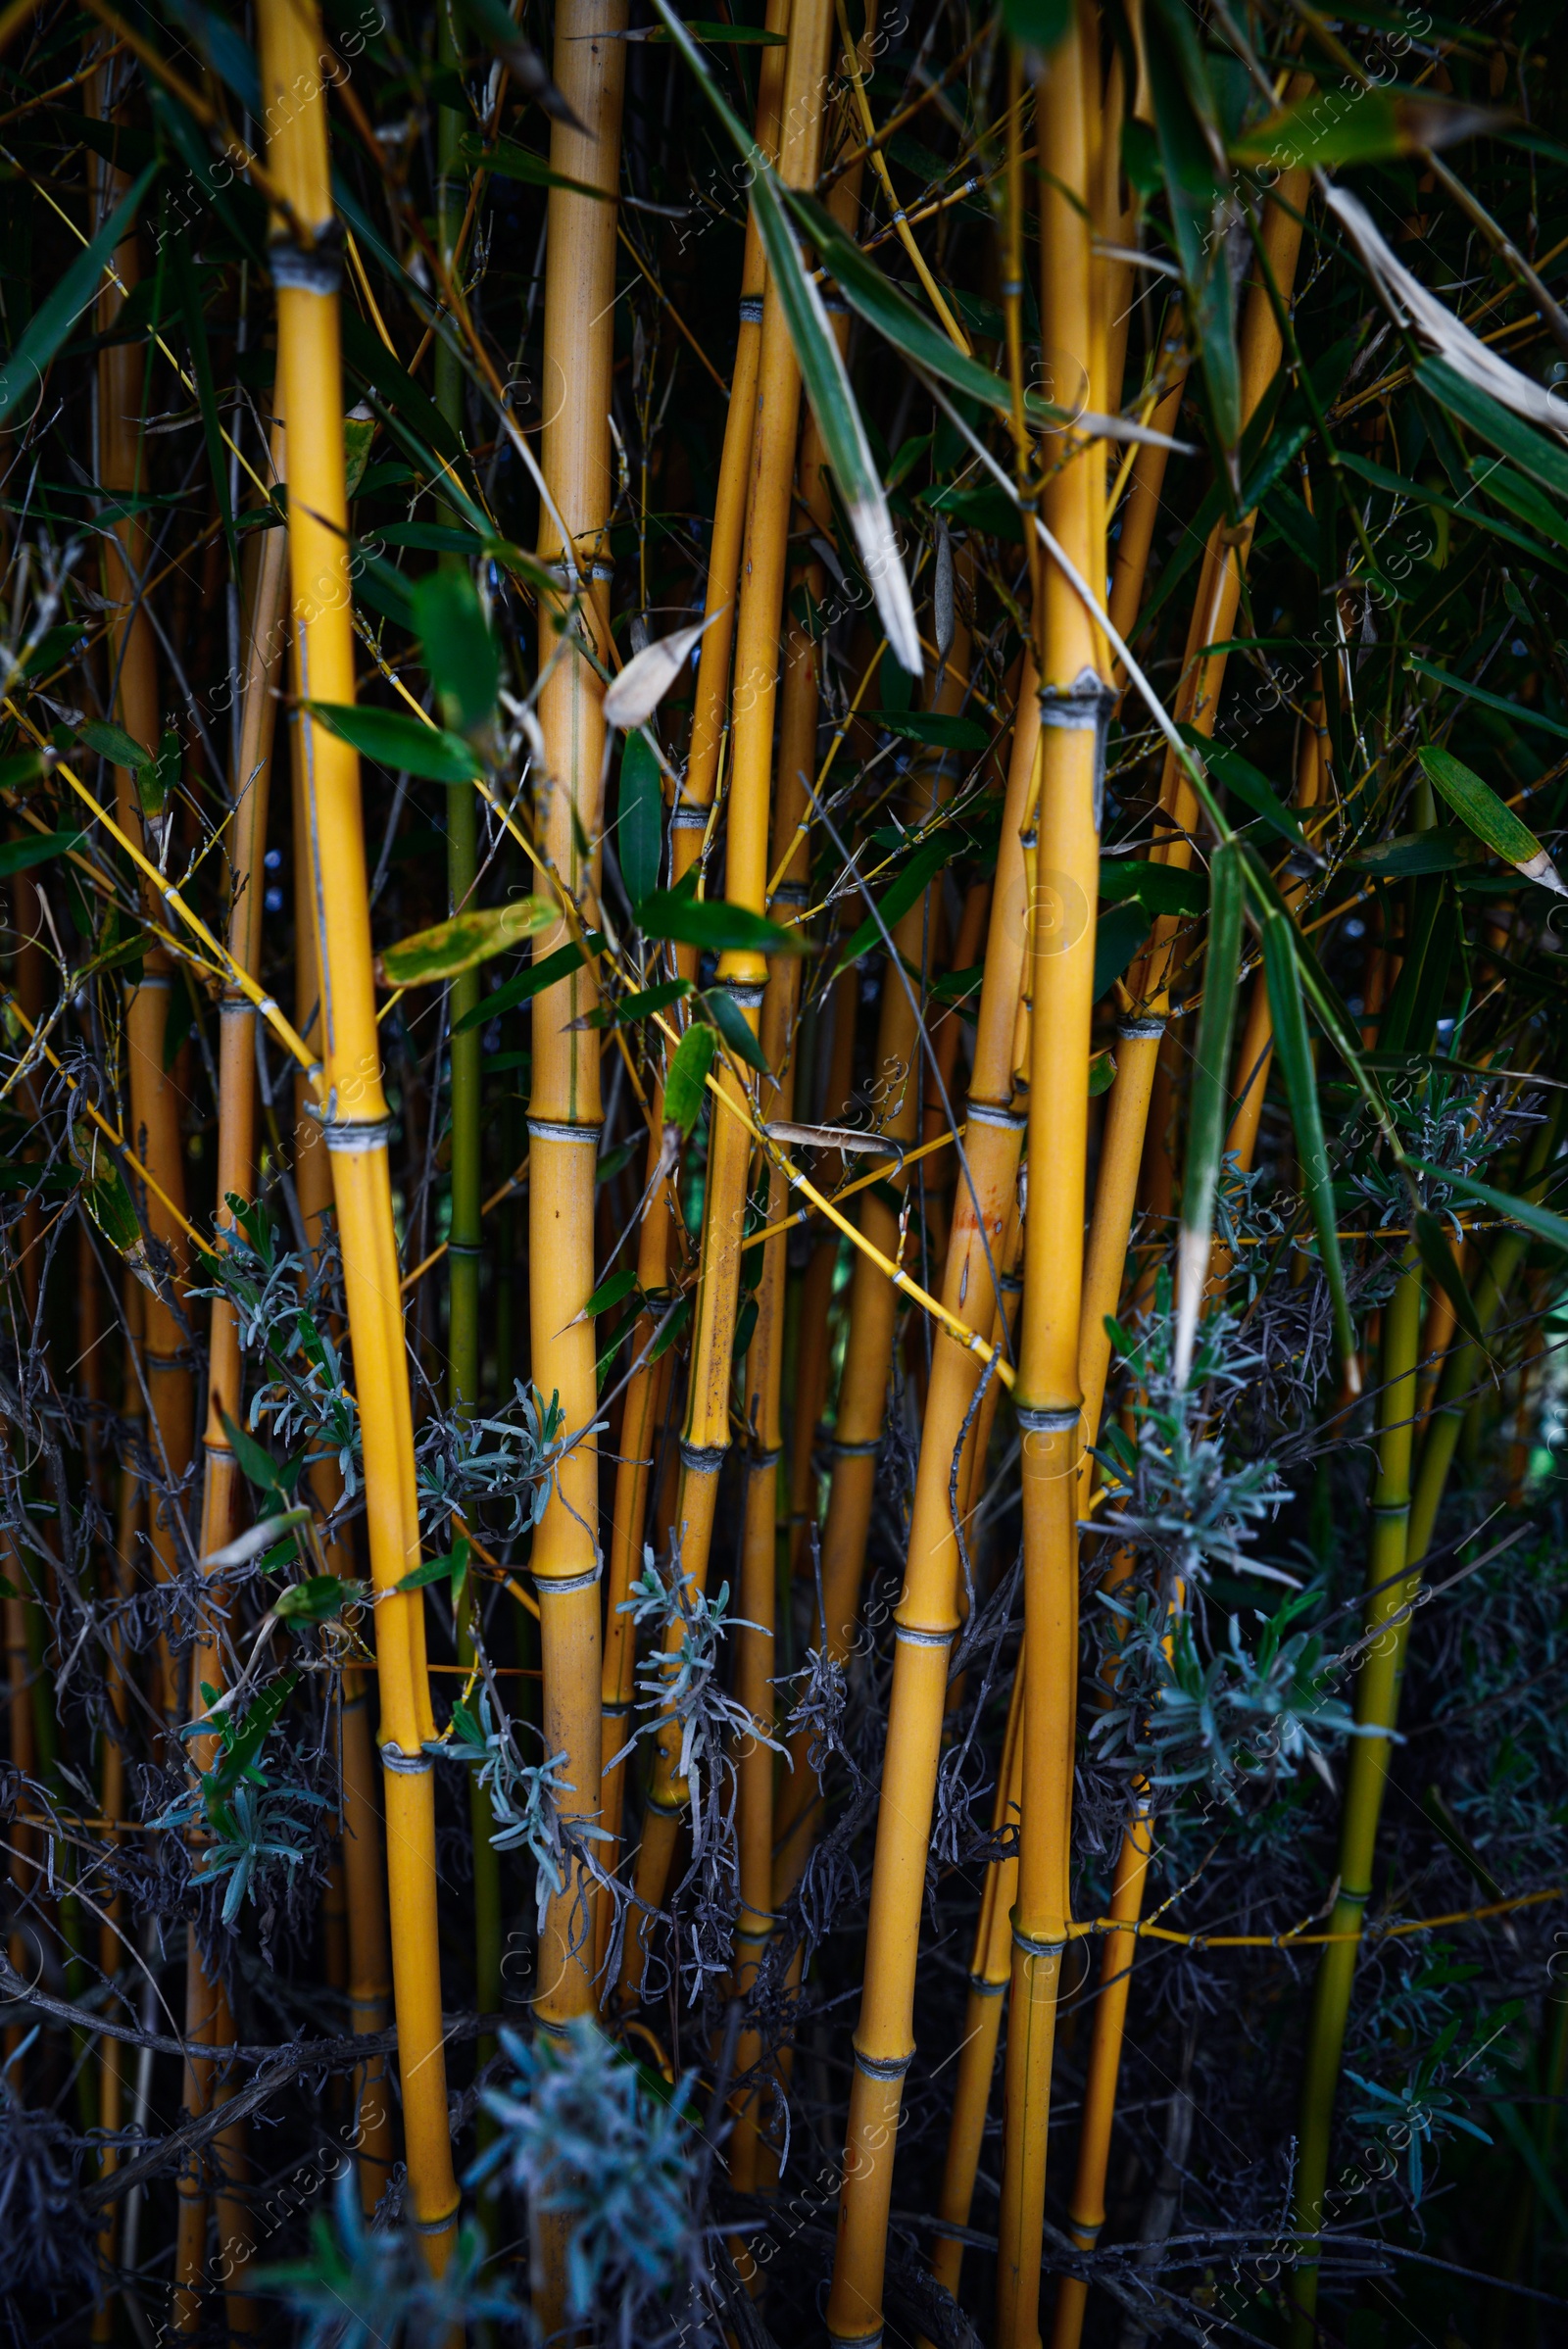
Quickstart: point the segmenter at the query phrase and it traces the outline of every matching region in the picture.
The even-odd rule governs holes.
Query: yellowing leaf
[[[558,908],[548,900],[527,897],[501,906],[461,913],[387,948],[378,960],[387,984],[406,987],[448,980],[515,946],[558,920]]]
[[[1421,766],[1436,790],[1478,839],[1527,878],[1562,896],[1568,893],[1549,854],[1532,831],[1482,779],[1447,751],[1426,745],[1417,752]]]

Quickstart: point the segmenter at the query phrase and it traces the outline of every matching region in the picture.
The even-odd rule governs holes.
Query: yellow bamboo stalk
[[[671,822],[671,883],[680,881],[701,856],[710,828],[723,739],[735,623],[735,588],[746,517],[756,416],[765,262],[755,220],[749,218],[744,251],[737,346],[711,528],[704,612],[708,626],[701,646],[691,744]],[[600,1863],[612,1874],[616,1864],[622,1829],[626,1762],[610,1760],[622,1749],[633,1690],[634,1645],[631,1619],[618,1611],[640,1567],[653,1446],[663,1418],[675,1363],[667,1350],[658,1363],[635,1371],[626,1395],[612,1516],[602,1681],[602,1827],[611,1839],[600,1846]],[[639,1235],[639,1284],[646,1296],[660,1296],[667,1284],[674,1228],[665,1194],[650,1207]],[[756,138],[763,153],[776,154],[786,49],[768,45],[760,64]],[[595,1902],[595,1971],[603,1964],[611,1915],[608,1896],[601,1892]],[[646,1181],[653,1182],[662,1145],[661,1115],[651,1121]],[[766,28],[782,34],[788,25],[789,0],[770,0]],[[679,976],[696,978],[698,950],[684,945],[674,952]],[[646,1348],[655,1333],[652,1316],[644,1316],[633,1334],[634,1358]]]
[[[396,1586],[418,1562],[419,1539],[410,1406],[374,1000],[358,759],[351,748],[307,715],[301,722],[322,1006],[322,1125],[330,1153],[359,1395],[379,1673],[390,1909],[397,1919],[393,1963],[407,2156],[414,2219],[433,2268],[443,2268],[453,2243],[458,2200],[447,2117],[437,1933],[433,1782],[425,1742],[434,1736],[418,1599]],[[264,0],[258,23],[270,167],[291,205],[291,223],[274,218],[270,255],[277,301],[277,401],[289,438],[289,548],[293,649],[302,700],[352,703],[355,684],[344,465],[336,241],[323,107],[296,105],[296,77],[312,74],[321,44],[315,0]]]
[[[236,966],[256,977],[261,959],[263,876],[278,675],[284,639],[281,625],[287,552],[284,532],[258,532],[247,595],[248,640],[237,770],[230,781],[236,809],[226,836],[229,903],[228,949]],[[220,1249],[234,1225],[227,1199],[250,1199],[256,1169],[255,1008],[231,981],[220,1000],[217,1237]],[[213,1301],[209,1337],[208,1411],[199,1556],[205,1562],[233,1537],[239,1468],[221,1415],[238,1421],[242,1410],[242,1363],[236,1308],[221,1295]],[[209,2205],[199,2156],[179,2173],[173,2326],[176,2333],[193,2334],[201,2325]],[[195,1926],[187,1928],[185,2036],[192,2049],[233,2037],[232,2018],[221,1982],[209,1977]],[[225,2274],[245,2267],[251,2234],[248,2206],[235,2194],[217,2194],[220,2242],[231,2252]],[[191,1657],[188,1702],[193,1718],[207,1711],[204,1687],[222,1690],[221,1649],[216,1637],[199,1639]],[[214,2091],[214,2066],[196,2056],[185,2063],[185,2111],[192,2118],[206,2114]],[[257,2328],[256,2303],[241,2293],[228,2295],[229,2330],[244,2332]],[[209,1736],[190,1741],[191,1767],[211,1770],[217,1739]],[[282,435],[273,431],[272,470],[282,478]],[[238,2142],[219,2153],[230,2152],[244,2159]]]
[[[952,1463],[978,1383],[982,1364],[943,1321],[936,1330],[894,1665],[883,1783],[899,1794],[879,1807],[863,1992],[848,2125],[839,2242],[826,2318],[835,2339],[869,2342],[879,2330],[893,2157],[904,2075],[913,2052],[912,2009],[919,1922],[946,1691],[948,1651],[957,1627],[959,1566],[949,1496]],[[1021,831],[1032,794],[1041,731],[1034,663],[1028,660],[1020,679],[966,1114],[967,1178],[958,1180],[941,1297],[946,1315],[990,1331],[997,1307],[995,1255],[1014,1209],[1022,1122],[1012,1108],[1012,1051],[1021,979],[1027,902]]]
[[[345,1889],[351,2029],[361,2036],[379,2033],[391,2020],[392,1984],[382,1827],[375,1762],[369,1673],[345,1668],[339,1704],[339,1737],[342,1795],[341,1841]],[[315,1052],[320,1049],[320,995],[315,923],[310,916],[313,868],[304,736],[298,714],[291,720],[295,905],[295,1009],[300,1032]],[[356,2162],[362,2208],[370,2217],[390,2181],[396,2147],[386,2058],[379,2054],[356,2069],[351,2079],[352,2111],[357,2136]],[[304,1069],[296,1067],[294,1179],[305,1238],[314,1252],[322,1247],[333,1202],[332,1172]],[[316,1506],[329,1520],[342,1496],[344,1480],[334,1458],[318,1461],[309,1478]],[[323,1543],[325,1568],[346,1581],[358,1575],[351,1539],[343,1535]]]
[[[672,823],[672,879],[678,882],[700,856],[708,835],[725,737],[731,662],[736,628],[736,592],[752,477],[761,339],[767,270],[760,230],[749,213],[744,247],[737,339],[710,535],[704,611],[707,628],[701,645],[689,753]],[[759,70],[755,135],[759,147],[770,160],[777,157],[787,51],[785,44],[764,46]],[[764,28],[780,36],[789,30],[790,0],[768,0]],[[683,948],[676,956],[684,976],[695,975],[696,951]]]
[[[997,2333],[1000,2349],[1033,2349],[1037,2327],[1052,2053],[1066,1930],[1077,1656],[1077,1484],[1083,1400],[1078,1366],[1095,921],[1099,861],[1099,761],[1104,682],[1094,629],[1059,567],[1046,567],[1039,623],[1043,737],[1032,948],[1033,1000],[1023,1307],[1016,1399],[1022,1441],[1026,1677],[1022,1739],[1024,1782],[1006,2063]],[[1041,181],[1042,338],[1048,348],[1077,357],[1095,381],[1092,236],[1084,209],[1095,166],[1090,114],[1100,98],[1096,19],[1083,8],[1047,64],[1037,96],[1041,148],[1053,165]],[[1104,577],[1102,462],[1095,451],[1054,472],[1043,491],[1043,517],[1083,577]]]
[[[555,1479],[530,1560],[539,1598],[545,1750],[564,1754],[566,1831],[600,1811],[602,1666],[597,1440],[585,1432],[597,1417],[594,1325],[581,1314],[594,1286],[595,1169],[602,1119],[598,1040],[570,1026],[596,1000],[587,970],[545,990],[534,1002],[529,1206],[531,1353],[534,1383],[546,1400],[557,1395],[576,1444]],[[575,627],[607,658],[610,553],[606,530],[614,493],[609,433],[621,101],[624,75],[625,0],[565,0],[557,16],[554,75],[582,129],[558,120],[552,128],[551,169],[603,191],[608,201],[551,189],[544,324],[547,403],[540,454],[555,507],[541,512],[540,553],[562,581],[561,616],[576,606]],[[541,847],[574,893],[597,886],[605,735],[600,679],[579,649],[567,649],[542,684],[538,706],[547,766],[536,822]],[[539,1955],[536,2023],[554,2034],[593,2008],[591,1916],[582,1870],[574,1866],[547,1915]],[[565,2227],[561,2217],[533,2218],[535,2312],[546,2333],[564,2321]],[[537,939],[540,956],[557,950],[567,935],[564,924]],[[550,630],[542,609],[542,660]]]
[[[900,1256],[900,1212],[889,1199],[868,1191],[861,1201],[859,1230],[878,1254],[858,1253],[852,1277],[847,1337],[832,1446],[832,1469],[821,1557],[823,1621],[818,1630],[827,1652],[840,1662],[848,1655],[858,1617],[894,1347],[899,1298],[879,1260]],[[875,1112],[890,1142],[908,1146],[918,1135],[926,1069],[917,1002],[901,974],[927,966],[935,889],[927,889],[891,928],[895,954],[884,962],[873,1081],[882,1092]],[[809,1737],[794,1737],[779,1806],[779,1839],[774,1878],[775,1904],[789,1895],[808,1856],[820,1800],[807,1756]],[[952,795],[956,779],[944,761],[927,757],[914,764],[905,802],[904,821],[910,830],[925,825]],[[956,714],[963,700],[971,655],[970,627],[956,612],[953,646],[932,699],[936,711]],[[907,1174],[901,1166],[887,1186],[901,1199],[907,1190]],[[965,580],[972,576],[965,550],[961,564]]]
[[[781,626],[800,404],[800,376],[784,310],[772,285],[764,293],[754,440],[736,633],[732,773],[729,788],[725,885],[727,902],[757,912],[764,910]],[[719,1477],[730,1440],[729,1402],[744,1208],[751,1155],[751,1127],[716,1103],[710,1125],[701,1266],[696,1299],[676,1527],[681,1570],[701,1588],[706,1583]],[[808,186],[816,177],[821,146],[822,99],[831,25],[831,0],[794,0],[785,64],[778,171],[788,185]],[[647,1918],[664,1899],[685,1794],[676,1770],[680,1737],[672,1718],[660,1732],[636,1875],[637,1922],[626,1937],[620,1984],[623,1997],[632,1995],[642,1978]],[[717,974],[756,1028],[766,976],[766,961],[754,951],[725,951]],[[733,1071],[719,1081],[738,1104],[741,1098]]]
[[[1085,1265],[1079,1367],[1088,1439],[1079,1472],[1079,1514],[1087,1510],[1092,1470],[1088,1447],[1097,1438],[1111,1351],[1104,1319],[1117,1311],[1143,1167],[1146,1202],[1155,1213],[1169,1214],[1170,1165],[1166,1132],[1170,1103],[1163,1074],[1172,939],[1179,923],[1166,916],[1155,923],[1150,952],[1128,980],[1134,1006],[1118,1027],[1116,1079],[1109,1096]],[[1202,580],[1188,629],[1186,663],[1177,698],[1177,713],[1210,735],[1216,720],[1226,656],[1194,659],[1200,647],[1228,636],[1234,621],[1248,538],[1233,546],[1217,523],[1204,552]],[[1243,419],[1250,418],[1278,368],[1283,346],[1266,287],[1254,284],[1246,299],[1239,341]],[[1277,196],[1264,210],[1263,246],[1283,303],[1291,301],[1300,241],[1305,175],[1283,173]],[[1127,513],[1108,615],[1124,639],[1141,601],[1153,518],[1152,503],[1136,545],[1127,545],[1135,514]],[[1162,772],[1160,804],[1184,829],[1154,844],[1154,859],[1186,866],[1191,860],[1190,831],[1198,813],[1183,772],[1168,755]],[[1146,1140],[1157,1163],[1145,1167]],[[1180,380],[1168,400],[1179,400]]]
[[[172,984],[179,983],[167,954],[155,946],[145,957],[140,982],[125,991],[126,1061],[132,1129],[157,1188],[147,1187],[142,1203],[150,1231],[168,1249],[178,1272],[185,1268],[184,1165],[177,1092],[162,1053]],[[149,751],[157,751],[162,728],[153,630],[141,604],[151,548],[143,520],[135,513],[120,514],[102,536],[103,592],[110,610],[109,660],[117,687],[114,714],[125,732]],[[100,485],[111,498],[131,499],[146,488],[142,443],[143,345],[132,340],[105,345],[98,357],[98,458]],[[162,1297],[149,1293],[145,1307],[143,1359],[164,1457],[171,1477],[180,1480],[189,1464],[194,1437],[194,1382],[179,1324]],[[116,250],[114,275],[97,300],[99,333],[110,334],[141,272],[134,233]],[[149,1540],[157,1574],[167,1580],[180,1564],[172,1499],[150,1509]],[[117,813],[122,831],[144,845],[140,804],[130,770],[116,769]],[[106,219],[124,191],[124,175],[97,159],[93,165],[95,212]],[[161,1707],[171,1728],[178,1715],[181,1694],[165,1646]],[[89,105],[102,119],[111,115],[106,67],[90,86]],[[143,906],[149,917],[160,910],[149,887],[143,887]]]
[[[968,2227],[1011,1965],[1011,1912],[1016,1893],[1018,1863],[1016,1851],[987,1867],[971,1966],[962,2039],[954,2090],[947,2154],[937,2212],[938,2220],[959,2229]],[[1021,1806],[1023,1759],[1021,1732],[1025,1672],[1021,1661],[1014,1677],[999,1773],[992,1832],[1016,1824]],[[955,2298],[958,2290],[964,2247],[961,2237],[939,2232],[931,2261],[933,2275]]]

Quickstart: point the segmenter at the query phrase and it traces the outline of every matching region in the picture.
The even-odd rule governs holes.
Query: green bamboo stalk
[[[483,1250],[482,1217],[481,1028],[462,1023],[480,1004],[481,973],[477,965],[449,983],[450,1173],[448,1388],[450,1409],[460,1420],[469,1418],[478,1404],[481,1373],[480,1278]],[[472,1770],[468,1790],[473,1868],[475,1994],[479,2013],[494,2012],[500,2006],[502,1938],[500,1863],[493,1844],[490,1802]],[[466,203],[460,145],[465,119],[452,108],[438,111],[438,233],[443,262],[455,272]],[[469,784],[458,781],[447,790],[448,888],[454,914],[471,901],[478,870],[478,798]],[[460,351],[448,334],[437,334],[434,369],[436,406],[461,435],[465,379]],[[462,46],[449,5],[442,4],[438,21],[438,56],[442,67],[456,71],[461,66]],[[459,1661],[472,1665],[473,1643],[466,1613],[459,1629]],[[479,2040],[475,2060],[481,2068],[496,2051],[493,2036]],[[479,2115],[481,2142],[489,2130],[488,2115]]]
[[[1411,1494],[1410,1477],[1421,1320],[1422,1281],[1419,1252],[1412,1242],[1403,1254],[1397,1288],[1384,1312],[1378,1414],[1378,1462],[1367,1567],[1367,1646],[1357,1679],[1355,1716],[1359,1733],[1351,1745],[1341,1834],[1338,1893],[1328,1931],[1359,1937],[1370,1893],[1373,1859],[1397,1708],[1397,1667],[1402,1644],[1395,1624],[1411,1591],[1406,1576]],[[1294,2225],[1311,2234],[1322,2226],[1334,2106],[1359,1942],[1354,1938],[1328,1943],[1319,1969],[1308,2039]],[[1308,2349],[1316,2338],[1317,2255],[1309,2251],[1293,2282],[1292,2349]]]

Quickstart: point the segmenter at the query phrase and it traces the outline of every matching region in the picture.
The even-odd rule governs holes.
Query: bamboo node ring
[[[1159,1041],[1163,1036],[1167,1022],[1161,1017],[1140,1017],[1127,1019],[1118,1023],[1116,1034],[1121,1041]]]
[[[1027,1431],[1033,1433],[1064,1433],[1077,1429],[1082,1415],[1081,1405],[1063,1408],[1037,1408],[1018,1404],[1015,1414],[1018,1424]]]
[[[895,1625],[895,1639],[900,1643],[944,1649],[951,1646],[957,1627],[946,1630],[932,1630],[899,1624]]]
[[[338,295],[342,277],[341,229],[336,221],[323,228],[317,244],[308,250],[290,239],[276,240],[268,246],[268,263],[274,289],[306,292],[324,297]]]
[[[729,1448],[727,1444],[709,1445],[705,1446],[692,1444],[682,1437],[679,1445],[680,1458],[683,1467],[697,1474],[714,1475],[718,1473]]]
[[[533,1573],[532,1578],[536,1594],[541,1597],[572,1594],[597,1585],[602,1577],[602,1561],[598,1561],[592,1569],[571,1576],[558,1577]]]
[[[394,1741],[382,1741],[379,1747],[379,1753],[384,1768],[395,1773],[413,1776],[428,1772],[433,1767],[433,1758],[428,1751],[420,1751],[411,1755],[403,1751]]]
[[[1106,740],[1110,715],[1119,696],[1087,663],[1070,687],[1041,686],[1039,696],[1041,724],[1066,730],[1093,730],[1095,735],[1094,816],[1097,833],[1102,825],[1105,768]]]
[[[738,316],[741,323],[761,324],[763,313],[763,298],[759,295],[743,295],[738,302]]]
[[[544,1139],[559,1142],[586,1142],[597,1150],[603,1127],[603,1120],[579,1123],[539,1119],[529,1116],[527,1123],[530,1140]]]
[[[1060,1956],[1066,1947],[1065,1937],[1052,1937],[1044,1935],[1031,1934],[1014,1923],[1011,1927],[1011,1938],[1014,1946],[1027,1955],[1042,1956]]]
[[[415,2232],[422,2236],[434,2236],[448,2232],[457,2222],[458,2212],[456,2207],[443,2217],[427,2220],[415,2220],[414,2225]]]
[[[966,1104],[966,1121],[1016,1131],[1023,1131],[1027,1124],[1027,1113],[1014,1110],[1010,1107],[975,1101],[971,1096]]]
[[[386,1118],[362,1121],[344,1120],[323,1117],[320,1122],[328,1150],[335,1153],[368,1152],[387,1148],[391,1121]]]
[[[891,2057],[876,2057],[865,2054],[858,2046],[855,2051],[856,2068],[868,2078],[884,2080],[903,2080],[912,2062],[912,2054]]]
[[[882,1438],[878,1437],[864,1440],[834,1440],[832,1450],[834,1457],[851,1457],[874,1455],[880,1450]]]

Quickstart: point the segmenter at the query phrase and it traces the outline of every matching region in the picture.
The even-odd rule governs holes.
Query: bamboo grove
[[[1568,1721],[1568,1076],[1558,816],[1568,802],[1568,58],[1543,0],[1325,14],[1292,0],[13,0],[0,11],[0,1591],[5,1652],[0,1827],[0,2311],[26,2342],[583,2343],[1139,2349],[1157,2340],[1477,2349],[1563,2337]]]

